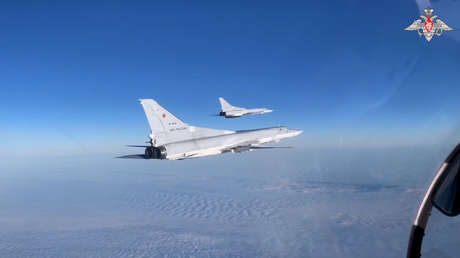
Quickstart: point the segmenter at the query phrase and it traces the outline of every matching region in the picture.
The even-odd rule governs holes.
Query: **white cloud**
[[[426,8],[431,6],[430,0],[416,0],[416,2],[418,6],[421,13],[423,13],[423,10]]]

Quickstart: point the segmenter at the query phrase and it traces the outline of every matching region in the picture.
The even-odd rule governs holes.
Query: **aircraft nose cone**
[[[290,137],[294,137],[300,135],[303,131],[304,130],[300,130],[290,129],[288,133],[288,134]]]

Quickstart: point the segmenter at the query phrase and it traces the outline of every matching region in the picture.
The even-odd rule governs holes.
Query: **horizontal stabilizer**
[[[133,155],[129,155],[119,156],[115,158],[126,159],[146,159],[146,156],[143,154],[131,154]]]

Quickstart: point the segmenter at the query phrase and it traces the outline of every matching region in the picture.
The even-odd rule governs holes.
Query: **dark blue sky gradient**
[[[281,124],[306,130],[299,141],[305,146],[370,145],[405,145],[437,142],[441,139],[459,140],[451,135],[459,126],[460,43],[448,34],[457,35],[458,31],[449,32],[429,43],[415,33],[402,30],[420,15],[415,1],[364,1],[250,1],[169,1],[165,3],[150,1],[38,1],[3,1],[0,5],[0,117],[0,129],[3,155],[18,153],[25,149],[49,153],[111,152],[113,148],[123,148],[124,144],[142,143],[147,138],[148,127],[137,98],[153,98],[187,122],[194,125],[227,129],[247,129]],[[218,112],[218,96],[226,97],[233,105],[274,108],[275,112],[267,115],[226,121],[209,115]],[[440,16],[449,24],[449,18],[442,16],[442,10],[436,10]]]

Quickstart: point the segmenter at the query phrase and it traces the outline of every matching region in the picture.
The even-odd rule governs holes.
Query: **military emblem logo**
[[[408,27],[404,29],[408,31],[412,31],[416,30],[420,37],[423,35],[428,42],[432,39],[434,35],[441,36],[444,31],[450,31],[454,29],[450,27],[440,19],[439,20],[437,15],[431,16],[434,10],[430,8],[427,8],[423,10],[427,16],[421,15],[420,17],[425,20],[423,23],[421,19],[416,20]]]

